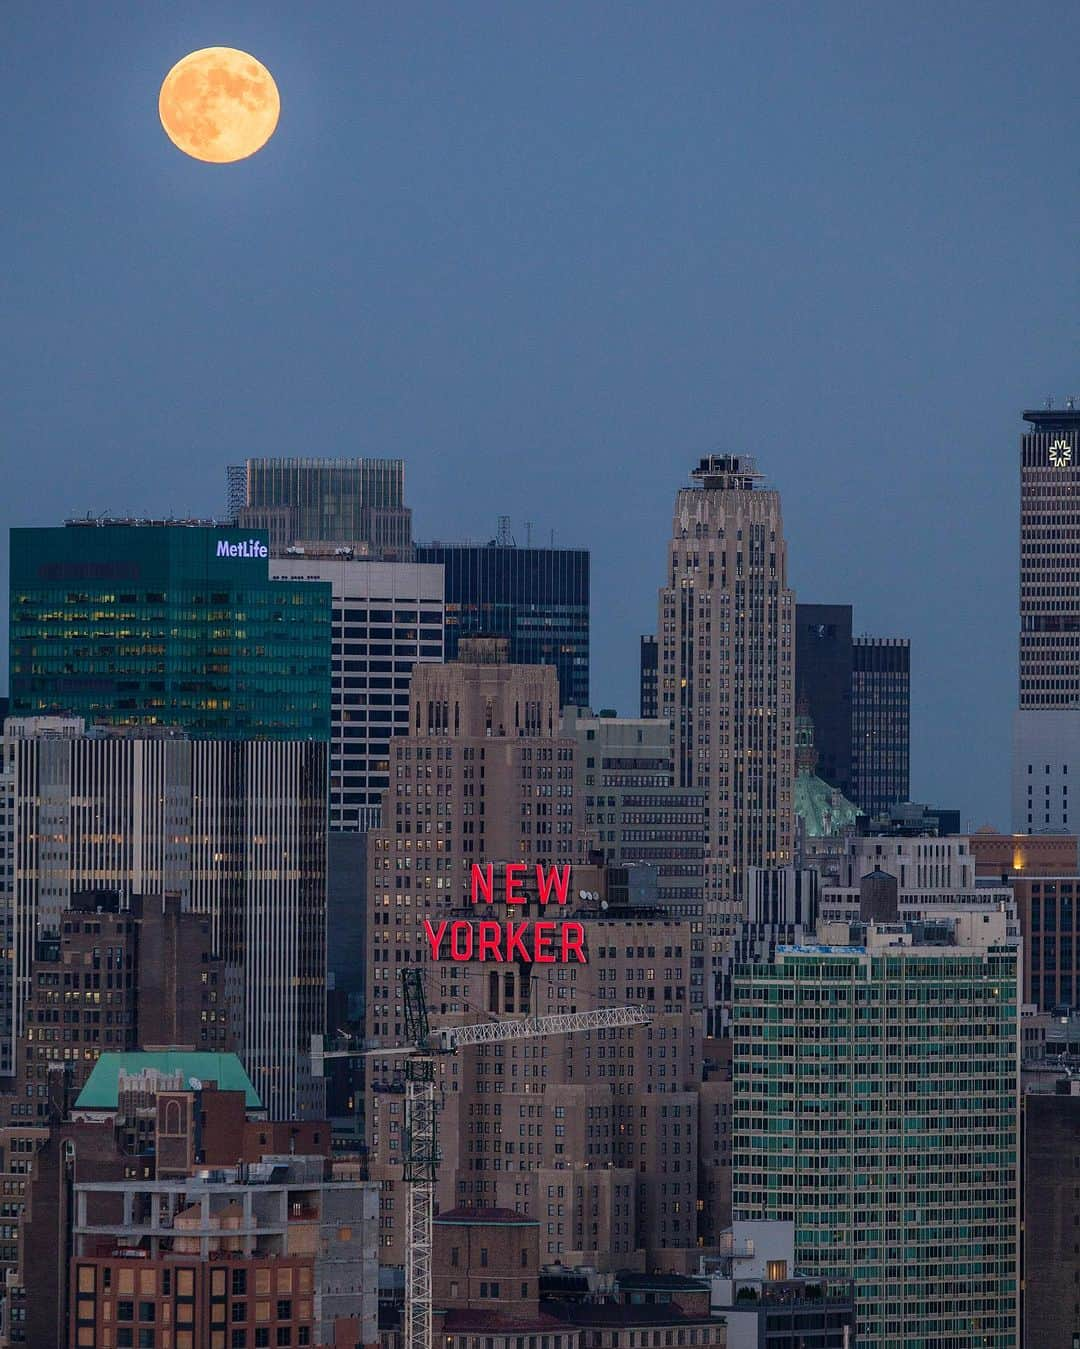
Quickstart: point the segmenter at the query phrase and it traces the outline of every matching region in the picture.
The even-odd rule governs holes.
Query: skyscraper
[[[797,603],[796,608],[796,641],[795,674],[798,699],[805,699],[813,725],[818,758],[817,771],[823,780],[846,796],[850,794],[852,741],[852,674],[853,670],[852,609],[850,605],[813,604]]]
[[[694,487],[678,491],[665,585],[660,592],[658,639],[660,643],[660,715],[673,722],[676,782],[681,786],[703,788],[708,794],[707,918],[718,958],[720,943],[735,930],[747,866],[787,866],[793,850],[794,597],[786,582],[786,555],[779,492],[765,487],[753,461],[746,456],[710,455],[693,472]]]
[[[795,1263],[807,1276],[855,1278],[859,1345],[874,1349],[895,1345],[1010,1346],[1018,1345],[1019,1241],[1018,1189],[1019,993],[1016,942],[1007,936],[1005,914],[954,914],[936,924],[819,925],[819,945],[778,947],[774,963],[742,966],[735,974],[733,1216],[795,1223]]]
[[[1080,490],[1080,412],[1070,399],[1064,409],[1027,410],[1022,414],[1030,429],[1021,437],[1019,703],[1014,722],[1012,793],[1013,830],[1018,833],[1069,832],[1069,778],[1080,774],[1080,554],[1076,545]],[[1074,809],[1072,827],[1075,832],[1078,815]]]
[[[90,723],[177,726],[196,736],[243,739],[327,739],[330,728],[330,586],[270,580],[268,535],[200,522],[97,520],[70,522],[67,527],[11,530],[10,623],[10,715],[78,715]]]
[[[910,644],[907,638],[857,637],[853,643],[851,710],[852,730],[850,798],[869,816],[879,815],[909,798],[910,747]]]
[[[819,777],[854,802],[864,814],[875,816],[908,799],[910,754],[910,644],[907,638],[852,637],[852,606],[801,604],[796,605],[796,682],[798,697],[804,700],[814,725]]]
[[[386,558],[408,556],[411,545],[411,512],[404,504],[404,460],[397,459],[248,458],[243,464],[227,467],[228,517],[241,527],[266,530],[274,553],[296,544],[324,542],[352,548],[357,553]]]
[[[470,635],[499,636],[509,641],[509,661],[517,665],[554,665],[558,676],[558,703],[586,706],[589,702],[590,655],[589,646],[590,556],[586,549],[518,547],[509,542],[492,542],[486,545],[433,543],[416,547],[416,561],[444,566],[446,611],[446,660],[456,659],[460,640]]]
[[[107,888],[127,902],[133,895],[180,894],[183,907],[210,916],[213,948],[229,969],[230,1018],[239,1030],[241,1055],[261,1097],[276,1118],[322,1116],[322,1087],[310,1075],[310,1036],[325,1029],[326,800],[327,748],[326,742],[193,740],[180,732],[149,728],[94,728],[85,732],[80,719],[10,719],[0,744],[5,786],[13,808],[4,814],[0,849],[14,862],[6,881],[0,877],[0,906],[12,953],[6,979],[12,991],[11,1036],[22,1036],[36,941],[58,929],[61,914],[78,890]]]
[[[407,562],[375,562],[310,550],[271,559],[271,576],[285,580],[324,583],[331,588],[333,631],[331,675],[330,827],[332,831],[364,831],[378,826],[382,795],[389,783],[389,754],[391,737],[408,732],[409,681],[414,664],[442,662],[444,621],[443,572],[438,565]]]

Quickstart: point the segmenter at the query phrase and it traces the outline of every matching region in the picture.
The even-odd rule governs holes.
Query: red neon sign
[[[494,920],[443,920],[436,927],[425,917],[423,925],[433,960],[546,963],[586,962],[584,927],[577,921],[556,922],[548,919],[498,922]],[[494,866],[474,863],[471,869],[471,899],[474,904],[502,902],[509,907],[529,901],[523,888],[529,867],[524,863],[507,863],[503,872],[501,890],[497,897]],[[566,904],[570,893],[571,869],[570,865],[545,867],[538,862],[535,867],[536,889],[541,904]]]

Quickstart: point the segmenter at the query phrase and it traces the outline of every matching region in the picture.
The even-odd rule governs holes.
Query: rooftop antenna
[[[1076,401],[1076,395],[1069,395],[1066,400],[1066,410],[1075,411]]]
[[[498,520],[497,541],[500,546],[514,546],[514,541],[511,530],[510,516],[506,515],[499,515]]]
[[[1046,398],[1046,410],[1053,410],[1053,399],[1051,395]]]
[[[526,539],[526,547],[531,547],[532,527],[532,521],[525,521]]]

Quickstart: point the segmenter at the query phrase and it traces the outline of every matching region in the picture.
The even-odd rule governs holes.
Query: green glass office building
[[[201,523],[119,521],[70,523],[64,528],[12,529],[10,544],[10,716],[76,714],[91,724],[179,726],[194,736],[233,739],[329,739],[330,726],[331,589],[329,584],[270,579],[267,533]]]
[[[780,947],[773,964],[739,966],[734,981],[733,1217],[795,1222],[797,1267],[810,1276],[855,1278],[859,1349],[917,1349],[1018,1346],[1018,1077],[1017,948],[1006,939],[1004,917],[992,914],[996,932],[975,932],[978,915],[957,919],[949,942],[941,934],[876,937],[871,928],[865,945]]]

